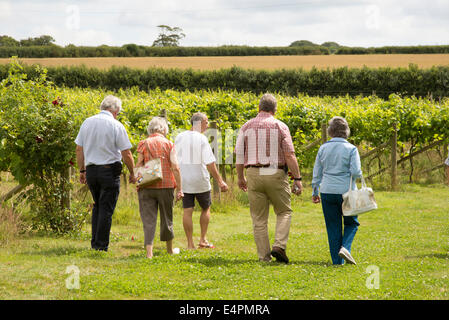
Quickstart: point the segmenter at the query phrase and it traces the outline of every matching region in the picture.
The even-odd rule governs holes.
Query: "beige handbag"
[[[352,176],[351,174],[349,190],[346,193],[342,195],[343,199],[342,210],[344,216],[353,216],[373,210],[377,208],[377,204],[374,198],[374,193],[372,189],[367,187],[364,180],[363,176],[361,177],[362,185],[362,189],[357,189],[357,184],[354,191],[352,188]]]
[[[134,175],[139,177],[137,181],[138,187],[145,187],[153,184],[157,182],[162,180],[162,166],[160,158],[154,158],[146,162],[143,167],[136,167],[134,171]],[[149,146],[147,141],[145,141],[145,145],[147,149],[149,154],[150,154]]]

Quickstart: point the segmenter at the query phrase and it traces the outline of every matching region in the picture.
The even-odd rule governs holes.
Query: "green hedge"
[[[158,57],[181,56],[251,56],[274,55],[325,55],[329,54],[329,49],[325,47],[260,47],[238,46],[202,47],[156,47],[140,46],[133,44],[128,44],[121,47],[114,47],[105,45],[96,47],[77,46],[71,45],[64,47],[54,46],[0,47],[0,58],[9,58],[16,55],[20,58],[41,58],[48,57],[52,58],[69,57]]]
[[[48,67],[48,78],[58,86],[88,88],[101,88],[113,90],[135,87],[145,91],[156,88],[182,90],[217,90],[217,89],[242,91],[258,93],[267,92],[277,92],[289,95],[296,95],[300,93],[316,96],[339,96],[348,94],[352,96],[361,94],[370,95],[374,93],[380,97],[388,97],[392,92],[404,95],[426,96],[430,94],[435,98],[449,96],[449,66],[443,66],[433,67],[429,69],[420,69],[415,65],[411,65],[407,68],[391,68],[387,67],[379,68],[350,68],[320,69],[314,68],[310,70],[294,69],[269,71],[244,69],[236,67],[211,71],[152,68],[146,69],[137,69],[125,67],[114,67],[104,70],[82,66],[62,67]],[[25,66],[25,72],[32,78],[36,77],[37,73],[34,66]],[[0,79],[7,77],[8,71],[8,65],[1,65],[0,70]]]

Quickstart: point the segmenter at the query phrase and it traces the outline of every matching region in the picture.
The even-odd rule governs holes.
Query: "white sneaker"
[[[344,259],[347,263],[356,265],[356,263],[354,259],[347,249],[343,247],[342,246],[339,252],[339,256]]]

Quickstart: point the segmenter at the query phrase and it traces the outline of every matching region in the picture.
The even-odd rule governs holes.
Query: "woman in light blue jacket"
[[[334,117],[329,122],[328,135],[332,138],[319,148],[314,166],[312,183],[313,193],[312,198],[314,203],[322,203],[322,207],[328,236],[328,240],[330,252],[333,264],[343,264],[345,261],[351,264],[357,264],[351,254],[351,246],[359,225],[357,216],[343,216],[342,209],[343,200],[342,195],[348,191],[350,183],[351,175],[353,178],[353,187],[355,188],[355,179],[361,177],[362,173],[361,168],[360,157],[357,148],[346,140],[349,137],[350,131],[347,121],[341,117]],[[344,230],[342,231],[342,224],[344,224]]]

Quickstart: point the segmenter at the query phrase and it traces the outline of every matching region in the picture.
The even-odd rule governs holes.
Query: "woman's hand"
[[[140,189],[138,183],[141,177],[142,177],[140,173],[136,175],[133,175],[134,179],[134,183],[137,184],[136,187],[136,191],[140,191],[138,190]],[[131,174],[130,177],[131,179]]]
[[[181,199],[185,196],[184,195],[182,190],[177,190],[176,195],[176,201],[182,200]]]
[[[130,184],[134,184],[137,183],[138,177],[134,176],[134,174],[130,174],[129,177],[129,182]]]
[[[319,196],[312,196],[312,202],[316,204],[320,203],[321,200]]]

